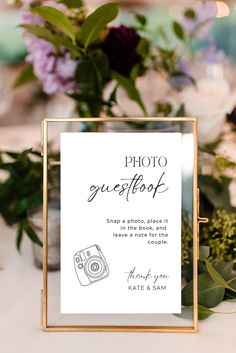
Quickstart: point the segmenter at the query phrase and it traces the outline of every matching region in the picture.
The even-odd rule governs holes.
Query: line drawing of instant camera
[[[93,245],[75,253],[74,258],[74,263],[76,274],[80,284],[83,286],[87,286],[91,284],[101,280],[109,276],[109,269],[105,258],[99,246],[97,245]]]

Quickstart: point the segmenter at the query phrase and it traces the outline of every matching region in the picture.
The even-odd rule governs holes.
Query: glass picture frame
[[[137,118],[71,118],[67,119],[51,118],[42,119],[43,190],[43,277],[42,300],[42,327],[44,331],[87,331],[170,332],[198,332],[198,302],[197,281],[199,242],[198,233],[199,223],[207,220],[199,216],[199,197],[197,181],[197,119],[190,117],[163,118],[157,117],[149,118]],[[191,314],[189,319],[181,318],[181,312],[173,313],[157,312],[160,308],[153,311],[150,306],[140,300],[139,304],[128,309],[121,303],[115,306],[111,303],[109,311],[105,312],[106,302],[94,305],[90,312],[89,306],[79,304],[80,292],[82,297],[86,283],[78,283],[84,281],[88,284],[95,282],[93,271],[97,270],[98,264],[86,259],[91,266],[90,272],[80,272],[76,266],[77,257],[73,257],[76,273],[72,273],[74,284],[78,290],[77,301],[71,306],[75,296],[68,291],[67,272],[63,278],[63,272],[67,261],[72,269],[72,259],[68,259],[63,250],[65,245],[70,245],[69,232],[65,231],[72,213],[65,198],[60,208],[64,224],[61,233],[61,270],[53,273],[48,271],[48,246],[50,237],[48,224],[50,217],[49,197],[48,193],[49,185],[49,171],[57,168],[61,176],[59,181],[59,194],[69,192],[67,188],[68,183],[72,185],[72,180],[65,179],[65,171],[69,171],[70,176],[75,165],[85,166],[84,176],[88,175],[86,168],[90,168],[89,172],[93,171],[93,165],[96,164],[96,176],[100,173],[97,163],[101,157],[101,165],[107,160],[102,151],[106,151],[113,141],[123,141],[125,152],[130,140],[137,150],[138,141],[143,142],[144,151],[148,151],[148,146],[155,146],[156,136],[160,145],[166,146],[166,151],[171,155],[179,150],[180,159],[176,162],[179,154],[174,155],[173,162],[181,174],[181,187],[179,184],[181,219],[187,213],[189,221],[189,231],[192,247],[190,253],[190,259],[193,284]],[[175,288],[178,302],[169,293],[172,303],[169,308],[180,306],[181,290],[178,286],[182,286],[184,279],[182,261],[182,231],[180,226],[180,248],[173,252],[177,264],[172,266],[180,269],[180,281]],[[97,139],[95,149],[87,156],[89,148],[83,148],[87,143],[99,138],[106,144],[101,148]],[[84,205],[78,201],[78,210],[77,217],[82,220],[78,223],[78,233],[81,221],[88,216],[85,211]],[[94,250],[92,242],[90,252],[96,251],[95,257],[103,264],[105,260],[100,247]],[[115,148],[109,155],[111,164],[111,156],[114,155],[114,168],[118,164],[119,156],[119,148]],[[133,240],[136,249],[140,243],[144,250],[144,256],[150,256],[149,247],[139,241]],[[60,149],[58,160],[51,160],[50,155],[50,148]],[[150,303],[155,304],[155,294],[146,294],[142,296],[137,292],[144,299],[146,295],[150,295]],[[85,297],[92,298],[93,292],[88,292],[93,285],[87,287]],[[72,139],[78,142],[76,155],[68,156],[75,151]],[[127,294],[128,303],[133,297],[123,287],[123,292]],[[99,222],[95,212],[90,222]],[[109,277],[108,269],[98,279]],[[115,260],[111,265],[114,273],[117,267]],[[168,302],[162,303],[168,312]],[[132,195],[139,197],[136,189]],[[68,212],[68,220],[65,216],[65,208]],[[62,312],[62,301],[66,309]],[[149,202],[146,195],[143,202]],[[161,253],[169,250],[166,246]],[[90,167],[86,163],[90,157]],[[79,190],[79,196],[85,187]],[[122,198],[115,195],[115,200]],[[101,297],[103,288],[99,289]],[[94,297],[99,299],[96,291]],[[168,280],[171,287],[173,281]],[[174,183],[174,178],[168,181]],[[173,207],[178,208],[178,202]],[[114,244],[111,238],[109,243]],[[109,290],[113,293],[111,285]],[[99,238],[99,226],[97,232]],[[85,262],[80,258],[84,266]],[[79,280],[77,284],[76,274]],[[100,233],[106,229],[102,228]]]

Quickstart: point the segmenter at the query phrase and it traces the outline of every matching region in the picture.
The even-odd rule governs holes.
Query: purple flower
[[[73,77],[77,66],[77,62],[73,60],[71,60],[70,55],[71,54],[67,53],[62,57],[59,57],[57,61],[57,71],[60,76],[60,77],[64,78]]]
[[[109,33],[103,45],[104,52],[106,53],[109,59],[111,69],[127,77],[128,77],[131,71],[135,64],[141,62],[141,58],[138,54],[136,50],[141,38],[134,29],[121,25],[122,26],[110,28]]]
[[[179,59],[176,64],[176,67],[175,71],[179,74],[177,75],[173,75],[171,78],[171,84],[176,88],[180,90],[188,86],[192,85],[190,65],[189,64],[186,60],[182,59]]]
[[[33,14],[27,9],[23,8],[21,14],[22,12],[22,23],[25,24],[32,24],[36,25],[43,26],[45,22],[44,21],[40,16]]]
[[[77,61],[71,59],[70,54],[66,50],[62,49],[59,54],[54,52],[54,49],[52,45],[44,40],[37,38],[33,36],[27,37],[27,42],[29,53],[26,60],[33,65],[34,72],[37,78],[42,82],[43,86],[43,90],[48,94],[52,94],[58,92],[64,92],[72,91],[76,89],[76,84],[74,78],[74,76],[77,64]]]
[[[59,92],[64,93],[71,92],[75,91],[76,87],[74,80],[69,78],[68,79],[64,79],[55,74],[48,74],[43,83],[44,91],[46,93],[50,95],[51,94],[57,93]]]
[[[225,58],[225,54],[223,50],[220,50],[217,48],[215,40],[213,36],[209,35],[206,40],[206,47],[205,47],[202,49],[201,49],[204,61],[207,63],[211,63],[214,64],[222,62]]]
[[[203,49],[202,54],[203,52],[203,57],[206,63],[210,63],[214,64],[222,62],[225,58],[225,54],[223,50],[220,50],[215,47],[217,46],[210,46],[208,47]]]
[[[217,12],[217,6],[215,1],[206,1],[204,2],[198,2],[194,5],[192,9],[193,9],[195,15],[192,17],[188,17],[184,15],[180,20],[180,22],[182,25],[186,33],[190,35],[195,31],[195,35],[199,37],[203,37],[208,33],[210,28],[211,22],[216,16]]]
[[[236,126],[236,106],[231,113],[226,116],[227,117],[227,121],[231,123]]]
[[[45,22],[41,17],[35,14],[31,13],[30,8],[32,3],[33,2],[29,0],[25,0],[23,1],[22,16],[22,23],[25,24],[33,24],[41,26],[44,26]],[[57,3],[52,1],[46,1],[41,5],[52,7],[62,12],[64,12],[68,9],[67,8],[64,4]]]
[[[74,77],[77,64],[77,61],[73,60],[72,59],[69,52],[62,47],[60,49],[59,53],[55,51],[54,46],[50,43],[42,39],[40,39],[30,33],[25,33],[25,40],[28,50],[28,54],[25,60],[33,65],[34,75],[42,82],[44,93],[51,94],[58,92],[66,93],[67,92],[73,91],[77,88]],[[45,21],[40,16],[34,15],[28,10],[23,9],[22,19],[24,24],[35,24],[41,26],[45,26]],[[46,1],[42,5],[54,7],[61,11],[65,12],[67,8],[63,4],[55,3],[51,1]]]

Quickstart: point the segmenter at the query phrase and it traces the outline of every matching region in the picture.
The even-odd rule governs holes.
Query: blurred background
[[[18,26],[21,20],[21,16],[19,6],[15,5],[13,0],[6,1],[0,0],[0,127],[16,126],[39,123],[40,119],[44,116],[61,116],[65,117],[72,114],[73,110],[73,103],[63,95],[55,95],[51,98],[45,95],[38,84],[33,83],[17,89],[13,89],[13,84],[17,76],[24,65],[24,58],[26,54],[26,49],[23,38],[23,32]],[[228,59],[221,63],[221,67],[216,69],[222,71],[229,79],[232,86],[236,86],[236,72],[234,68],[236,60],[236,1],[217,1],[217,21],[213,24],[212,33],[215,37],[218,49],[224,49]],[[144,11],[148,16],[150,20],[150,27],[155,26],[157,23],[163,25],[171,18],[176,17],[182,11],[184,6],[194,4],[194,1],[172,1],[148,0],[142,1],[140,0],[120,1],[122,10],[120,15],[122,22],[131,23],[132,19],[128,12],[132,10]],[[93,8],[104,2],[104,1],[87,0],[87,4]],[[1,148],[3,144],[2,138],[7,139],[6,135],[1,133]]]

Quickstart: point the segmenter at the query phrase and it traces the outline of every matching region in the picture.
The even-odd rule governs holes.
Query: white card
[[[181,313],[181,178],[181,133],[61,133],[61,313],[115,313],[119,314],[138,313]]]

